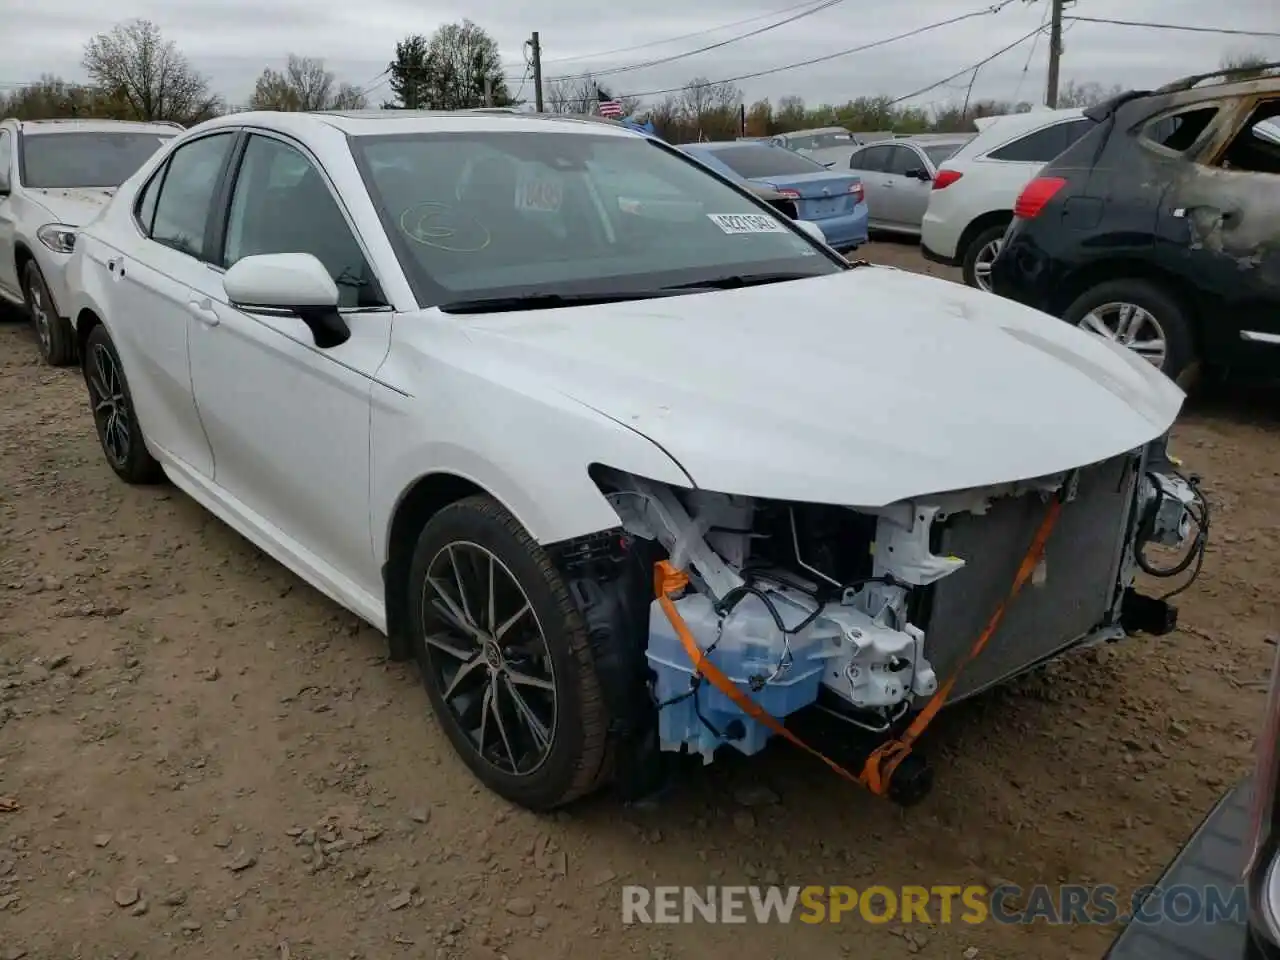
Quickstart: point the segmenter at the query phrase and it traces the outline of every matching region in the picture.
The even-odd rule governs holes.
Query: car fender
[[[465,481],[497,499],[541,545],[551,544],[618,526],[619,517],[590,477],[590,468],[597,463],[682,487],[694,487],[693,481],[670,455],[641,433],[580,402],[551,389],[537,390],[526,384],[519,387],[451,366],[437,365],[431,375],[414,379],[430,388],[415,396],[393,389],[375,391],[371,413],[371,526],[378,563],[387,562],[394,521],[403,499],[425,478],[440,475]],[[474,398],[466,411],[450,409],[457,397]],[[430,436],[415,436],[415,425],[430,425]]]

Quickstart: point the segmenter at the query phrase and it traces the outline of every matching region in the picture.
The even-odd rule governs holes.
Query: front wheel
[[[101,446],[109,463],[118,476],[130,484],[147,484],[160,482],[164,477],[161,466],[149,452],[136,417],[132,398],[117,351],[105,327],[99,324],[89,332],[82,361],[82,368],[89,395],[90,407]]]
[[[75,345],[73,332],[67,319],[60,316],[49,292],[47,284],[38,266],[34,261],[29,261],[23,275],[23,288],[27,309],[36,333],[41,357],[51,366],[66,366],[75,362]]]
[[[1002,224],[984,229],[973,238],[963,253],[962,266],[963,279],[966,284],[991,293],[991,276],[992,266],[1002,247],[1007,225]]]
[[[1125,346],[1160,370],[1184,388],[1190,385],[1198,368],[1192,325],[1186,311],[1176,298],[1159,285],[1143,279],[1119,279],[1105,282],[1085,291],[1068,306],[1062,318],[1083,329]]]
[[[483,783],[509,801],[539,812],[556,808],[603,785],[608,773],[608,715],[585,626],[563,580],[548,556],[511,515],[489,497],[477,496],[454,503],[435,514],[420,533],[410,568],[410,628],[423,679],[434,712],[456,752]]]

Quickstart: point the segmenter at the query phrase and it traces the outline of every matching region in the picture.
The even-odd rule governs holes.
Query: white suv
[[[56,120],[26,121],[0,120],[0,299],[26,306],[36,330],[43,359],[53,365],[67,365],[75,360],[75,344],[67,314],[70,300],[63,275],[74,246],[76,231],[93,219],[122,182],[132,175],[162,145],[184,129],[176,123],[144,123],[104,120]]]
[[[962,268],[966,284],[989,291],[991,265],[999,251],[1018,194],[1045,164],[1057,157],[1094,125],[1079,109],[1043,110],[977,120],[980,133],[943,163],[934,179],[922,225],[921,244],[924,256],[933,261]]]

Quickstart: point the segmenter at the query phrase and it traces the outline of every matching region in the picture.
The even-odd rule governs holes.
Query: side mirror
[[[1253,136],[1265,142],[1275,146],[1280,146],[1280,123],[1275,120],[1262,120],[1253,126],[1251,130]]]
[[[11,192],[10,174],[6,169],[0,172],[0,196],[8,196]]]
[[[827,245],[825,235],[819,226],[812,221],[802,220],[793,220],[792,222],[813,241],[823,246]]]
[[[932,179],[927,170],[923,168],[911,168],[906,171],[905,176],[926,182]]]
[[[227,269],[223,282],[230,303],[244,310],[284,310],[297,316],[310,328],[317,348],[326,349],[338,346],[350,339],[350,329],[338,310],[339,292],[329,272],[315,256],[303,252],[246,256]]]

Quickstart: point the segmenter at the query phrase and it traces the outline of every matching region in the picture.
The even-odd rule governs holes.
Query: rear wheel
[[[68,320],[59,315],[38,265],[33,261],[28,261],[23,276],[23,290],[29,315],[36,333],[41,357],[49,364],[55,366],[66,366],[75,362],[75,346],[74,335]]]
[[[91,410],[102,449],[109,463],[118,476],[130,484],[149,484],[164,480],[163,469],[149,452],[134,412],[133,402],[118,354],[105,327],[100,324],[91,329],[86,342],[82,368],[88,390]]]
[[[1185,388],[1194,380],[1199,366],[1191,323],[1187,312],[1174,296],[1159,285],[1143,279],[1119,279],[1102,283],[1084,292],[1065,310],[1064,319],[1090,332],[1126,346]]]
[[[1007,225],[1001,224],[984,229],[974,237],[965,249],[962,260],[962,270],[964,282],[969,285],[985,291],[991,292],[991,275],[992,265],[1000,251]]]
[[[433,710],[456,752],[480,780],[502,797],[532,810],[550,810],[596,789],[608,776],[608,715],[585,627],[565,584],[549,557],[509,513],[488,497],[477,496],[454,503],[433,516],[419,535],[410,570],[410,627],[422,676]]]

